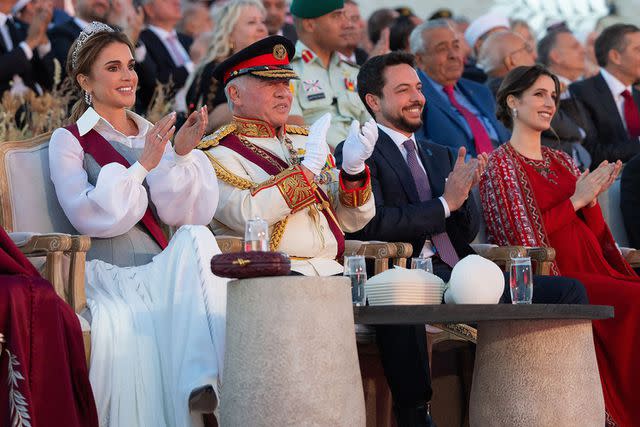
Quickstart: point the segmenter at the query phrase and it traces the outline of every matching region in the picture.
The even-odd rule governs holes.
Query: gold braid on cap
[[[113,28],[101,22],[93,21],[86,27],[82,31],[79,35],[74,50],[72,54],[72,68],[75,69],[77,65],[78,59],[78,54],[81,49],[90,37],[98,33],[103,32],[116,32]]]

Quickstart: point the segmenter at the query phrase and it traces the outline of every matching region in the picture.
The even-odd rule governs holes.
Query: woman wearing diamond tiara
[[[217,180],[206,157],[194,148],[202,137],[207,121],[206,107],[194,112],[175,136],[173,149],[169,141],[175,133],[175,113],[166,116],[154,125],[129,110],[134,104],[138,77],[134,70],[133,47],[125,35],[95,21],[85,29],[71,48],[67,64],[68,74],[85,96],[72,109],[73,125],[58,129],[52,135],[49,148],[50,171],[59,202],[70,221],[79,232],[92,237],[92,247],[87,256],[86,274],[87,300],[91,315],[92,345],[90,377],[102,426],[185,426],[202,424],[188,412],[188,399],[192,389],[209,384],[216,390],[223,359],[226,280],[212,276],[208,265],[212,256],[220,252],[213,236],[205,226],[190,225],[181,227],[168,243],[160,225],[209,224],[218,203]]]

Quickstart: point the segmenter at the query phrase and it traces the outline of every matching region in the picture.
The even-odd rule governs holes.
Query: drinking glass
[[[344,256],[344,276],[350,278],[352,290],[352,303],[357,306],[363,306],[366,304],[365,287],[365,283],[367,279],[365,257],[360,255],[354,256]]]
[[[532,270],[530,257],[511,257],[510,276],[510,289],[512,301],[513,304],[531,304],[533,291]]]
[[[269,244],[268,225],[266,221],[258,217],[254,219],[248,220],[245,227],[245,239],[244,248],[245,252],[254,251],[269,251]]]
[[[420,269],[425,271],[429,273],[433,273],[433,267],[431,258],[419,257],[415,258],[412,258],[411,263],[411,269]]]

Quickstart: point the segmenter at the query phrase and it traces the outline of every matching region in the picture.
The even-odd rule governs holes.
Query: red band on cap
[[[276,59],[272,52],[254,57],[239,63],[225,72],[224,76],[224,80],[225,84],[234,72],[249,68],[257,67],[262,66],[270,66],[289,65],[288,54],[285,53],[284,57],[281,59]]]

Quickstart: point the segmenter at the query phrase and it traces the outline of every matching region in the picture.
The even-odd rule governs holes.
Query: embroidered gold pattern
[[[371,198],[372,192],[369,170],[367,166],[367,175],[365,184],[358,188],[351,190],[345,189],[342,180],[340,180],[339,191],[339,200],[342,205],[349,208],[354,208],[362,206]]]
[[[255,137],[276,137],[276,130],[266,122],[261,120],[241,118],[234,116],[233,123],[236,127],[236,134],[240,136]]]
[[[286,133],[288,134],[303,135],[307,136],[309,133],[309,131],[307,127],[300,126],[287,124],[285,127]]]
[[[262,190],[273,186],[277,186],[291,211],[294,213],[308,206],[316,201],[314,191],[305,178],[301,169],[297,166],[293,166],[283,171],[277,175],[271,177],[266,181],[261,183],[251,190],[252,196]]]
[[[204,137],[201,141],[197,148],[201,150],[217,146],[222,139],[236,130],[235,124],[231,123],[221,127],[209,135]]]

